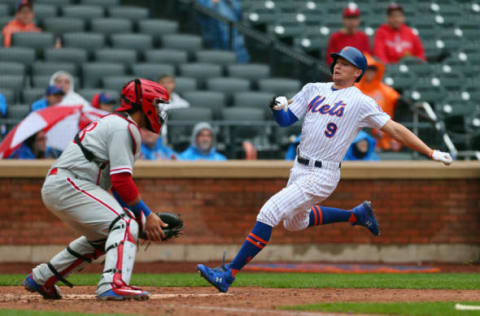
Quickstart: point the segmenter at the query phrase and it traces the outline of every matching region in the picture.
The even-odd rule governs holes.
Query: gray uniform
[[[99,161],[93,162],[86,159],[79,145],[73,143],[68,146],[61,156],[52,166],[42,188],[42,199],[48,209],[82,236],[70,243],[68,247],[60,252],[47,264],[41,264],[33,269],[33,278],[40,284],[53,283],[95,258],[106,253],[104,273],[97,289],[98,294],[110,289],[117,272],[121,271],[121,278],[128,286],[135,258],[138,224],[128,216],[123,208],[108,191],[111,186],[110,175],[125,172],[132,173],[134,161],[140,154],[141,136],[136,123],[129,117],[113,114],[90,124],[79,135],[83,146],[92,152]]]

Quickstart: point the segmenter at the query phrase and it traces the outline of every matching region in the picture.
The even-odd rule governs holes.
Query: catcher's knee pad
[[[136,245],[138,237],[139,227],[137,222],[128,216],[121,216],[121,218],[117,220],[111,225],[105,248],[106,254],[103,277],[100,284],[104,283],[123,282],[128,285],[130,281],[135,259],[136,251]]]

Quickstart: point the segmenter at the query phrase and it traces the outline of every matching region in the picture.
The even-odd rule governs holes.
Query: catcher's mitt
[[[155,214],[160,217],[160,218],[164,223],[168,224],[168,227],[162,229],[165,236],[162,240],[163,241],[169,240],[173,237],[178,237],[181,232],[183,231],[184,227],[184,223],[179,214],[168,213],[164,212],[156,212]],[[142,228],[139,234],[139,238],[143,239],[148,240],[147,236]]]

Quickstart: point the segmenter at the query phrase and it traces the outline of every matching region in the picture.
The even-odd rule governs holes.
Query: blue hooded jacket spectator
[[[62,99],[65,94],[61,88],[53,85],[51,85],[47,87],[44,97],[32,103],[31,108],[32,111],[37,111],[46,108],[51,105],[54,105],[62,101]]]
[[[227,160],[225,156],[217,152],[215,146],[215,135],[210,124],[206,122],[201,122],[196,124],[193,130],[191,140],[191,145],[183,152],[179,155],[178,160],[205,160],[220,161]],[[197,135],[204,130],[209,130],[211,133],[211,140],[209,145],[205,143],[206,149],[201,149],[202,145],[197,142]]]
[[[55,149],[46,146],[46,137],[44,132],[38,132],[27,139],[22,143],[20,147],[15,150],[7,159],[36,159],[57,158],[60,156],[61,152]]]
[[[142,159],[149,160],[165,159],[164,160],[176,159],[178,154],[172,149],[167,146],[163,144],[162,138],[158,138],[155,147],[151,147],[147,146],[144,142],[141,146],[141,151]]]
[[[376,142],[374,138],[364,131],[360,131],[360,132],[354,140],[350,146],[343,160],[358,161],[377,161],[380,159],[375,152]],[[364,147],[366,141],[368,147]],[[362,142],[362,144],[359,143]]]
[[[230,33],[228,24],[206,16],[199,16],[199,22],[202,29],[202,33],[205,45],[207,48],[227,50],[230,49]],[[238,0],[218,0],[216,3],[212,0],[197,0],[197,3],[210,9],[214,10],[221,15],[236,22],[241,21],[242,17],[241,2]],[[244,36],[235,29],[233,30],[233,49],[236,53],[238,63],[249,63],[250,57],[247,50],[246,51]]]

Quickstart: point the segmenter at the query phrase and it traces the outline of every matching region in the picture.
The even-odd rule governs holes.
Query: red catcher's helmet
[[[164,120],[162,116],[164,112],[161,105],[168,102],[170,97],[168,91],[163,86],[156,82],[140,78],[139,79],[135,79],[129,82],[122,88],[121,97],[121,106],[115,111],[141,110],[145,115],[147,119],[146,128],[157,134],[160,132]]]

